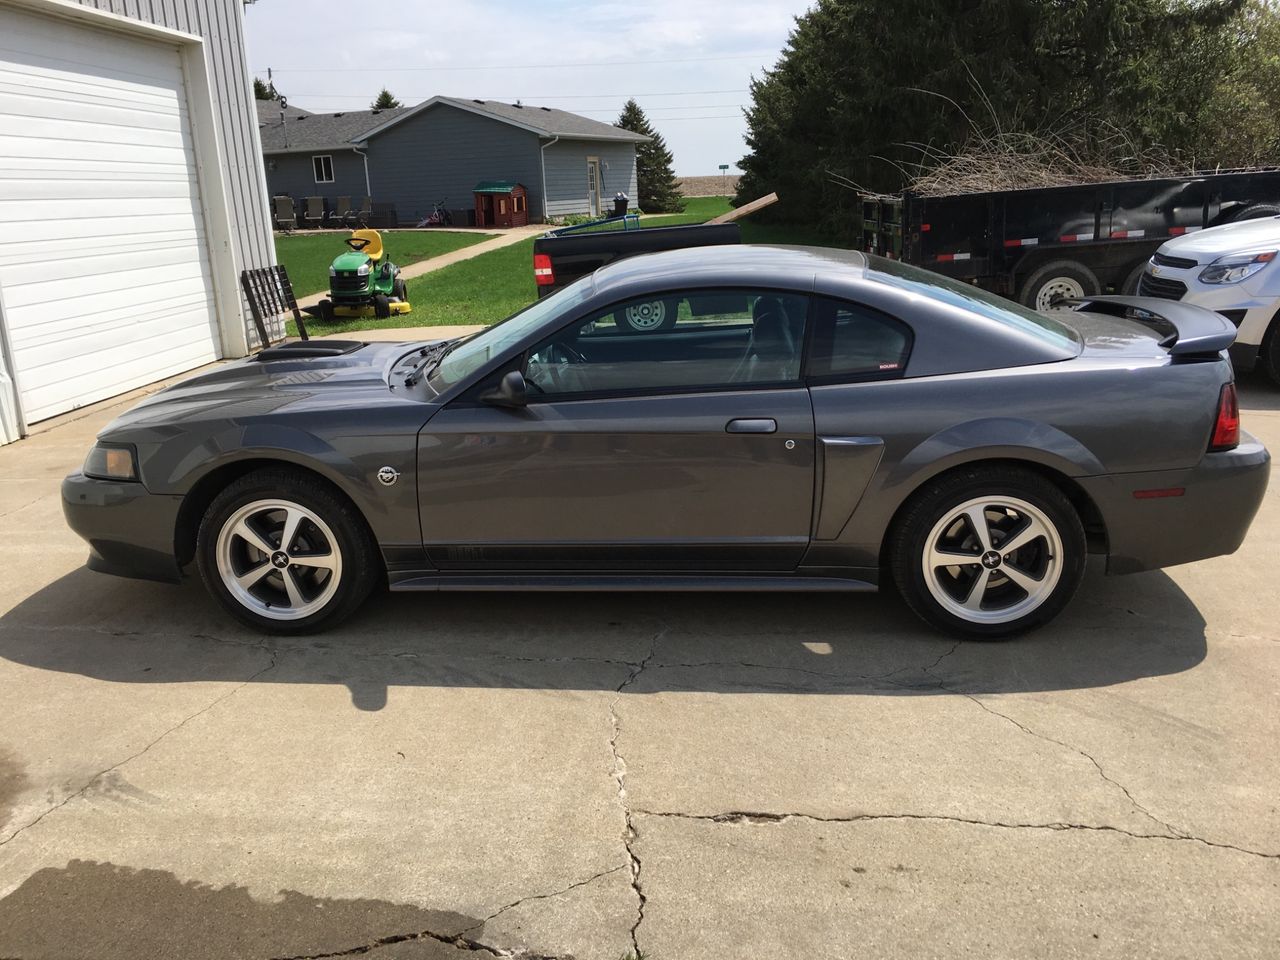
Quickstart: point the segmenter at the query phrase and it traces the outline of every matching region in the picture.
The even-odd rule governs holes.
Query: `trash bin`
[[[626,215],[629,201],[629,198],[623,193],[617,193],[613,199],[613,216],[618,217]]]

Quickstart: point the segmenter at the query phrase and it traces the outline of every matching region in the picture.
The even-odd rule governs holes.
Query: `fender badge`
[[[377,473],[377,478],[380,483],[385,486],[390,486],[396,483],[399,477],[399,472],[389,465],[380,468]]]

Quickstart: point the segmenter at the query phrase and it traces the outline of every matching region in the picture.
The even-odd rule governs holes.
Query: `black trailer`
[[[1133,294],[1146,262],[1160,245],[1172,237],[1237,220],[1280,214],[1280,169],[1212,173],[1178,178],[1150,179],[942,196],[921,196],[907,192],[899,196],[861,194],[861,224],[864,250],[902,259],[1015,299],[1035,309],[1048,309],[1059,297],[1087,297],[1106,292]]]

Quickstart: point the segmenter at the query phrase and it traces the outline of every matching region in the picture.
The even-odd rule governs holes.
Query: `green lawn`
[[[328,268],[334,258],[348,249],[343,242],[348,235],[344,230],[329,233],[301,235],[277,235],[275,239],[277,259],[286,268],[296,296],[301,297],[328,290]],[[442,231],[382,231],[384,248],[394,264],[403,266],[456,250],[488,239],[487,235]]]
[[[407,282],[411,313],[382,320],[367,318],[340,320],[326,326],[313,318],[307,321],[308,329],[314,336],[380,327],[403,327],[493,323],[526,306],[537,297],[532,274],[532,238],[443,268]],[[801,224],[754,224],[746,220],[741,221],[743,242],[829,245],[839,245]],[[661,218],[647,218],[642,221],[644,227],[702,222],[730,209],[727,197],[692,198],[685,213]],[[433,239],[458,234],[419,234]],[[290,322],[290,335],[297,334]]]

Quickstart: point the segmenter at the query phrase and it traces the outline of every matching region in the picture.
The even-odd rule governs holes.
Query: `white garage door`
[[[177,48],[51,18],[0,8],[0,294],[26,420],[34,422],[198,366],[219,357],[219,339],[181,62]]]

